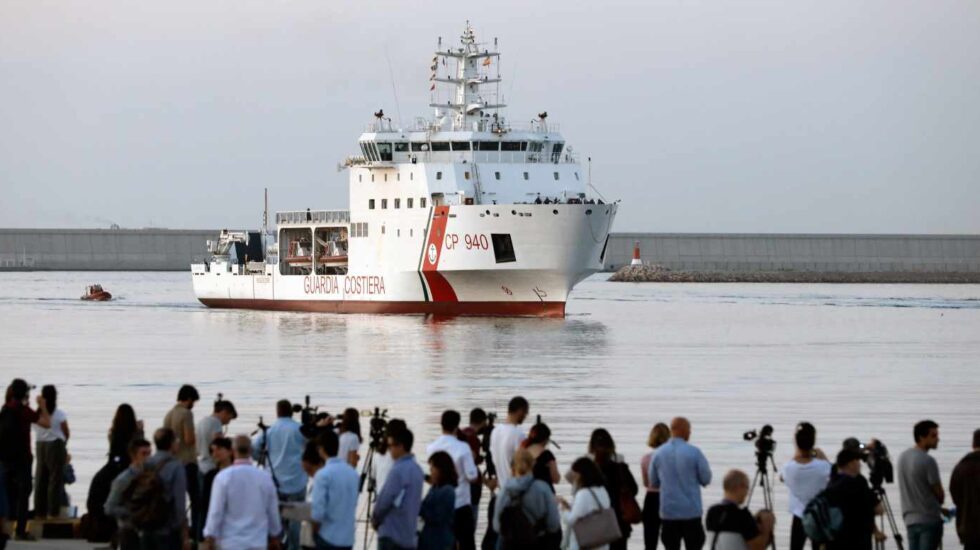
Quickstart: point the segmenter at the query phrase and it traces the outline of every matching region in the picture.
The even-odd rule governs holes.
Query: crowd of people
[[[380,550],[418,549],[626,549],[634,527],[642,524],[646,548],[762,549],[772,544],[777,512],[762,508],[754,514],[744,506],[752,489],[749,474],[733,469],[723,477],[724,500],[704,510],[700,492],[714,479],[707,457],[691,442],[692,426],[683,416],[652,426],[638,482],[607,429],[594,429],[584,453],[563,473],[551,447],[551,429],[539,421],[524,431],[531,407],[524,397],[511,398],[504,420],[474,408],[465,427],[460,412],[448,409],[440,416],[441,435],[427,445],[425,461],[415,458],[415,435],[403,419],[372,423],[368,442],[363,439],[358,410],[348,408],[337,420],[328,415],[295,420],[297,409],[285,399],[276,404],[277,421],[251,435],[227,436],[228,426],[237,416],[235,405],[219,396],[209,415],[195,422],[194,409],[201,397],[193,386],[185,385],[149,441],[131,405],[119,405],[108,434],[109,460],[91,481],[83,529],[91,540],[104,540],[121,549],[169,550],[193,547],[231,549],[285,548],[352,549],[359,523]],[[895,468],[905,533],[882,532],[877,516],[889,513],[880,484],[884,449],[847,440],[832,461],[816,445],[816,427],[803,421],[795,429],[795,456],[779,470],[788,492],[792,550],[803,549],[810,538],[814,548],[863,549],[891,535],[906,536],[910,550],[939,548],[946,519],[952,517],[937,463],[929,453],[939,445],[939,425],[926,419],[913,427],[914,445],[900,455]],[[10,526],[17,538],[28,538],[29,496],[34,491],[33,519],[59,516],[62,507],[69,432],[66,413],[58,406],[56,388],[45,385],[31,407],[30,385],[17,378],[8,386],[0,420],[0,516],[6,518],[0,548],[4,546]],[[972,449],[953,470],[948,489],[955,507],[956,532],[965,548],[980,549],[980,432],[976,430]],[[476,532],[486,492],[486,532]],[[564,480],[573,487],[570,500],[555,492]],[[861,465],[871,456],[879,459],[865,478]]]

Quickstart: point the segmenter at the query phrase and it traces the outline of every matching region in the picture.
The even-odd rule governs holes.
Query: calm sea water
[[[561,470],[583,453],[592,428],[608,427],[636,475],[650,426],[678,414],[693,422],[692,442],[705,450],[716,479],[704,492],[705,505],[720,498],[720,479],[730,467],[754,471],[753,445],[742,441],[742,432],[769,423],[775,427],[777,464],[791,458],[793,426],[804,419],[818,426],[818,444],[835,453],[844,437],[880,438],[896,456],[912,443],[911,426],[927,417],[941,424],[941,447],[935,452],[945,482],[958,459],[968,451],[972,431],[980,425],[980,285],[896,285],[629,284],[605,282],[600,274],[574,290],[565,320],[465,318],[440,320],[417,316],[367,316],[208,310],[196,303],[187,273],[0,273],[0,378],[24,377],[34,384],[56,383],[72,429],[70,449],[79,479],[69,492],[82,509],[89,480],[105,459],[107,431],[116,405],[129,401],[150,429],[160,423],[182,383],[194,383],[204,398],[195,411],[199,418],[219,391],[234,402],[241,416],[229,426],[232,433],[252,432],[260,415],[274,417],[274,402],[280,398],[301,399],[305,394],[328,411],[379,406],[410,422],[420,449],[437,436],[439,414],[447,408],[505,411],[508,398],[522,393],[553,430]],[[118,298],[110,303],[82,303],[78,297],[90,282],[100,282]],[[785,486],[776,484],[780,544],[787,547],[789,519]],[[946,526],[947,545],[956,541],[951,524]],[[637,530],[630,541],[639,548],[643,534]],[[898,486],[886,486],[898,506]]]

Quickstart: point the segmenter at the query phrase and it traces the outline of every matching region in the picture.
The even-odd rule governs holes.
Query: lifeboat
[[[88,301],[108,301],[112,299],[112,295],[106,291],[98,284],[87,286],[85,294],[81,296],[81,300]]]

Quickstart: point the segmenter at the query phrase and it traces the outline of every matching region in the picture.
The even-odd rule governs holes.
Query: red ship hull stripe
[[[200,302],[206,306],[214,308],[317,312],[351,314],[428,314],[454,316],[518,316],[541,317],[565,317],[565,302],[518,301],[474,302],[368,301],[336,300],[276,300],[252,299],[199,298]]]
[[[450,206],[435,206],[433,212],[427,242],[423,251],[422,272],[428,284],[433,302],[457,302],[458,298],[452,286],[438,270],[447,225],[449,217]]]

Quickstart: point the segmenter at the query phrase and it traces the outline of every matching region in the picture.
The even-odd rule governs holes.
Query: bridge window
[[[388,200],[386,199],[382,199],[381,202],[381,209],[387,209],[388,205]]]
[[[456,141],[452,142],[452,151],[468,151],[471,149],[470,142],[466,141],[461,142]]]
[[[543,143],[539,142],[529,142],[529,146],[528,150],[531,152],[538,152],[542,151],[543,145]]]
[[[375,199],[369,199],[368,204],[368,208],[371,210],[375,209]]]
[[[564,143],[557,143],[553,145],[552,152],[552,162],[559,162]]]
[[[411,142],[411,150],[414,152],[422,152],[428,150],[427,144],[423,142]]]
[[[477,150],[484,151],[499,151],[500,147],[500,142],[476,142]]]
[[[381,161],[392,161],[392,143],[378,143],[377,146]]]
[[[413,203],[414,199],[410,197],[406,199],[406,208],[410,209],[413,208]]]
[[[450,142],[433,142],[431,145],[431,150],[434,152],[450,151]]]
[[[519,151],[526,150],[527,142],[505,142],[507,141],[501,143],[501,151]]]
[[[395,142],[394,145],[394,152],[401,153],[408,152],[409,144],[405,142]]]

